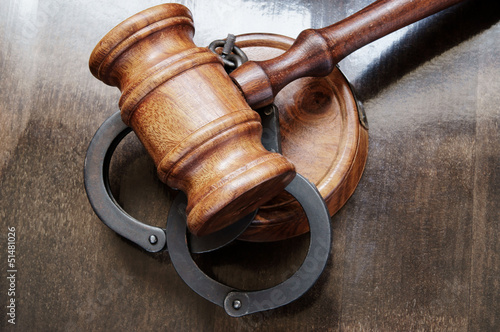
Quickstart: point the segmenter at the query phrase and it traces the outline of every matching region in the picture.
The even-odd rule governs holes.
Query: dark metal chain
[[[236,37],[229,33],[226,39],[216,40],[211,43],[208,47],[214,54],[220,55],[224,63],[224,67],[228,73],[232,71],[247,61],[248,61],[248,57],[246,55],[239,47],[235,45]],[[216,50],[222,47],[222,51],[220,53]]]

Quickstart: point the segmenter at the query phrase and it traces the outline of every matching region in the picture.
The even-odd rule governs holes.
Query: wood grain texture
[[[119,104],[123,121],[132,128],[155,162],[160,179],[170,187],[184,191],[188,197],[188,204],[186,209],[188,229],[194,234],[200,236],[212,233],[228,226],[245,216],[281,192],[295,176],[294,166],[280,154],[268,152],[261,144],[262,126],[258,114],[250,108],[227,75],[222,65],[222,59],[205,47],[196,47],[192,40],[194,28],[191,12],[185,6],[178,4],[164,4],[149,8],[130,17],[115,27],[100,40],[90,56],[89,65],[93,75],[108,85],[117,86],[122,92]]]
[[[423,0],[419,1],[407,0],[378,0],[347,18],[337,23],[321,29],[307,29],[300,33],[295,42],[288,51],[276,58],[265,61],[248,62],[233,72],[231,76],[243,93],[250,106],[257,108],[271,104],[277,93],[288,84],[301,77],[323,77],[332,72],[338,62],[357,49],[388,34],[464,0]]]
[[[370,127],[369,155],[363,177],[348,203],[332,218],[333,234],[332,256],[321,279],[302,299],[278,310],[238,319],[227,317],[222,309],[195,295],[177,276],[166,253],[148,255],[108,230],[93,213],[83,189],[82,166],[89,140],[102,122],[117,110],[118,89],[106,87],[88,71],[88,57],[97,40],[124,18],[160,2],[154,1],[41,1],[36,3],[7,0],[0,3],[0,233],[5,242],[6,226],[15,226],[18,234],[17,317],[15,327],[9,325],[2,310],[0,324],[1,331],[119,331],[127,330],[240,331],[500,331],[499,193],[500,105],[499,69],[500,12],[497,1],[467,1],[356,51],[339,64],[365,105]],[[264,31],[295,36],[304,28],[318,28],[335,23],[369,4],[371,0],[278,0],[228,1],[183,1],[191,9],[197,26],[195,44],[203,45],[232,33]],[[195,258],[208,273],[235,286],[255,288],[272,284],[289,275],[304,255],[308,238],[304,237],[269,244],[239,242],[219,252]],[[120,147],[112,163],[112,188],[124,209],[145,222],[163,225],[172,193],[157,179],[155,165],[133,135]],[[3,311],[7,300],[6,265],[0,265],[0,303]],[[6,242],[0,243],[0,262],[6,262]]]

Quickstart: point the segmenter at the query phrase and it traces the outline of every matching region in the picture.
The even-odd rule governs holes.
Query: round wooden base
[[[361,177],[366,162],[368,147],[368,131],[360,124],[356,102],[350,85],[337,67],[329,76],[322,78],[304,78],[291,83],[276,96],[275,103],[279,110],[283,155],[294,163],[297,171],[315,184],[326,202],[331,215],[337,212],[353,193]],[[283,193],[260,208],[257,217],[239,239],[247,241],[262,242],[281,240],[306,233],[309,229],[307,221],[301,207],[291,196]],[[282,53],[292,45],[293,39],[284,36],[269,34],[248,34],[237,37],[236,43],[248,56],[250,60],[264,60],[272,58]]]

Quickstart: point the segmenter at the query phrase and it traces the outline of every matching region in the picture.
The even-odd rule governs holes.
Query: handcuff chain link
[[[248,57],[239,47],[235,45],[236,37],[229,33],[226,39],[216,40],[210,43],[208,47],[212,52],[218,55],[222,58],[225,70],[229,73],[247,61],[248,61]],[[222,51],[220,53],[216,50],[222,47]]]

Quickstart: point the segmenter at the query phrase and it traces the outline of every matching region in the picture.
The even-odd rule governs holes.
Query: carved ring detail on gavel
[[[252,110],[224,70],[221,59],[206,48],[196,47],[192,40],[194,28],[191,14],[187,8],[178,4],[164,4],[143,11],[129,18],[114,28],[98,43],[91,56],[89,64],[92,74],[106,84],[118,87],[122,93],[119,104],[123,121],[132,128],[153,159],[160,179],[169,186],[183,191],[188,195],[187,218],[188,229],[194,234],[200,236],[214,232],[231,224],[280,193],[295,176],[294,166],[281,154],[267,152],[260,142],[262,129],[259,115]]]

